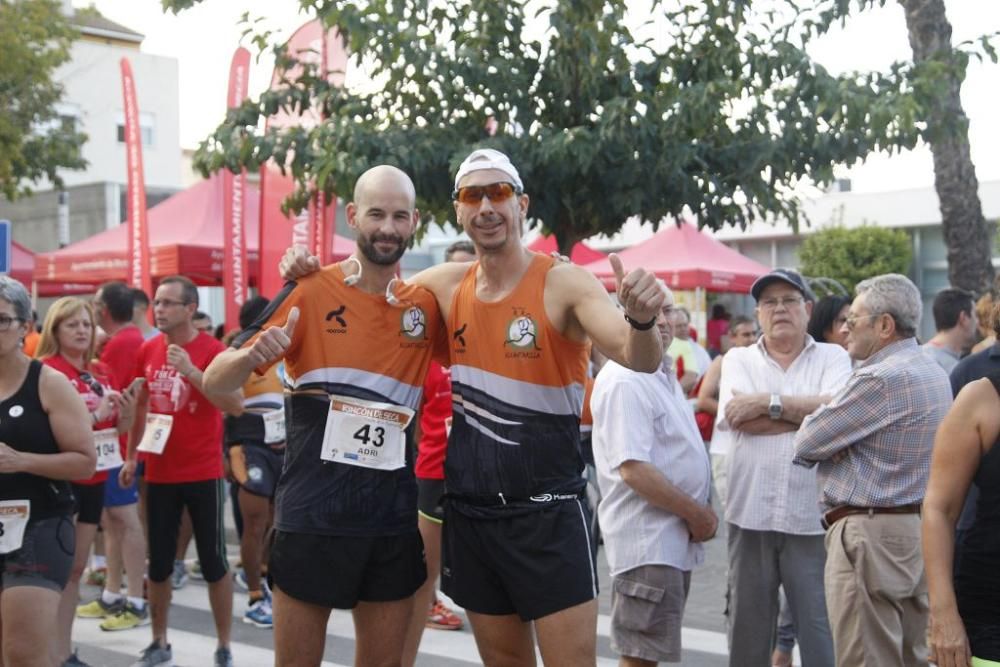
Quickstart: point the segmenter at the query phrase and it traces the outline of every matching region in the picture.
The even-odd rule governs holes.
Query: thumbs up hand
[[[291,343],[300,312],[298,307],[292,307],[288,314],[285,324],[280,326],[273,325],[264,330],[250,348],[249,356],[255,366],[270,362],[283,357]]]
[[[627,315],[633,320],[639,323],[645,323],[655,319],[659,314],[667,299],[667,290],[657,281],[656,276],[642,268],[636,268],[626,274],[625,268],[620,257],[612,252],[609,256],[609,261],[614,272],[617,296]]]

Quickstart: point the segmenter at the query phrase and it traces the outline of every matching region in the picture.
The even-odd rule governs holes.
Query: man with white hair
[[[651,273],[637,268],[627,274],[618,257],[611,256],[624,318],[590,271],[526,249],[520,237],[530,201],[517,170],[506,155],[493,149],[477,149],[463,161],[456,175],[453,196],[457,220],[476,247],[478,260],[471,265],[447,263],[430,268],[409,281],[433,292],[448,328],[453,390],[453,423],[445,461],[446,501],[442,553],[442,590],[467,610],[484,664],[535,665],[534,637],[547,664],[596,665],[597,579],[589,532],[579,426],[590,342],[610,359],[635,370],[655,372],[662,360],[661,340],[654,326],[666,297]],[[318,262],[302,248],[292,248],[281,264],[286,279],[318,270]]]
[[[797,464],[809,466],[817,464],[826,534],[825,590],[838,665],[927,665],[926,634],[929,604],[921,550],[920,509],[926,487],[935,432],[953,400],[947,374],[915,341],[923,306],[918,288],[907,278],[898,274],[886,274],[860,282],[845,324],[848,352],[857,365],[845,387],[826,405],[805,419],[795,438]]]

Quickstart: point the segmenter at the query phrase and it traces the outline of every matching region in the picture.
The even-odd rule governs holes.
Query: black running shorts
[[[86,485],[71,483],[72,490],[75,500],[75,511],[77,515],[77,522],[95,525],[99,525],[104,504],[105,485],[103,482],[95,485]]]
[[[274,450],[265,445],[233,445],[226,449],[233,477],[240,487],[251,494],[273,499],[278,479],[281,473],[283,454],[282,450]]]
[[[417,478],[418,502],[418,513],[425,518],[440,525],[444,517],[443,503],[445,492],[444,479],[429,479]]]
[[[298,600],[328,608],[352,609],[360,602],[385,602],[405,599],[413,595],[425,581],[427,576],[422,539],[418,531],[401,535],[373,537],[348,537],[316,535],[275,530],[269,562],[269,578],[282,592]]]
[[[148,575],[151,581],[165,582],[172,574],[182,512],[186,506],[191,517],[198,558],[206,581],[213,584],[228,573],[223,522],[223,506],[225,497],[222,479],[193,482],[171,483],[147,483],[147,499],[146,506],[148,525],[149,562]]]
[[[471,612],[494,615],[518,614],[523,621],[531,621],[594,599],[599,591],[590,535],[590,511],[581,499],[549,503],[526,512],[513,512],[508,516],[472,518],[455,509],[453,501],[446,503],[442,542],[442,590],[459,605]]]

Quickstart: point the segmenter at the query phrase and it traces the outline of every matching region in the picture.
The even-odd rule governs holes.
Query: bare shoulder
[[[472,266],[473,262],[446,262],[425,269],[411,277],[408,282],[425,288],[437,294],[442,290],[453,289]]]
[[[607,296],[607,292],[598,279],[588,270],[580,266],[567,262],[556,262],[547,273],[546,280],[546,290],[553,290],[573,302],[585,297],[596,296]]]
[[[43,364],[39,378],[39,397],[43,405],[47,410],[66,401],[72,401],[78,394],[67,376],[55,369]]]

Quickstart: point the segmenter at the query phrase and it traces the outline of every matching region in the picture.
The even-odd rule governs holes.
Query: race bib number
[[[405,465],[405,430],[414,415],[414,410],[392,404],[369,401],[331,394],[330,409],[326,425],[321,456],[323,460],[387,471],[399,469]]]
[[[142,439],[137,449],[140,451],[159,455],[163,453],[172,428],[173,419],[173,415],[155,414],[152,413],[147,415],[145,429]]]
[[[96,471],[99,472],[109,470],[121,466],[123,462],[121,455],[117,430],[113,428],[103,429],[94,433],[94,440],[97,453],[97,460]]]
[[[14,552],[21,548],[23,541],[24,533],[30,517],[30,500],[9,500],[0,502],[0,554],[6,554]]]
[[[284,408],[262,414],[265,429],[264,442],[267,444],[275,444],[284,442],[286,438],[285,415]]]

